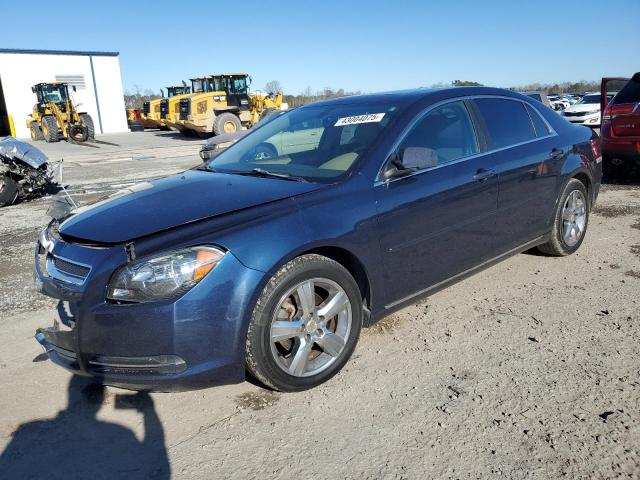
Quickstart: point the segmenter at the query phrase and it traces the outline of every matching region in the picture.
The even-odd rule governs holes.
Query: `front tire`
[[[589,197],[586,186],[579,180],[572,178],[565,187],[559,200],[549,241],[537,248],[543,253],[555,256],[567,256],[578,250],[584,239],[588,224],[590,209]]]
[[[213,123],[213,128],[215,135],[219,135],[229,133],[233,133],[242,129],[242,125],[239,118],[233,113],[226,112],[216,116]]]
[[[44,138],[47,143],[54,143],[59,141],[60,139],[57,122],[53,116],[42,116],[42,131]]]
[[[35,121],[30,123],[30,135],[32,140],[35,141],[39,141],[44,140],[44,136],[38,124]]]
[[[7,206],[13,204],[16,200],[19,193],[19,189],[18,185],[15,180],[8,175],[3,175],[5,176],[0,177],[0,207]]]
[[[320,255],[310,254],[296,258],[284,265],[269,281],[256,303],[247,333],[245,361],[249,372],[267,386],[280,391],[300,391],[314,387],[328,380],[342,368],[353,352],[361,330],[363,316],[362,299],[358,286],[348,271],[341,264]]]

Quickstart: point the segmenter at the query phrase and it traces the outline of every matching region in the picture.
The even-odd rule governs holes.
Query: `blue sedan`
[[[247,372],[275,390],[296,391],[314,387],[335,375],[346,364],[356,345],[361,329],[420,298],[516,253],[535,247],[549,255],[564,256],[575,252],[584,240],[591,208],[597,197],[602,176],[598,137],[587,128],[573,125],[531,98],[497,88],[471,87],[430,90],[425,89],[349,97],[310,104],[286,113],[265,124],[196,169],[134,187],[54,221],[41,233],[35,252],[36,279],[42,293],[60,300],[61,321],[35,333],[52,361],[76,373],[110,385],[149,390],[178,390],[241,381]]]

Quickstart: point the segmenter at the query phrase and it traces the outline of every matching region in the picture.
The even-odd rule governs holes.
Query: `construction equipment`
[[[37,102],[34,106],[31,116],[27,117],[26,123],[30,131],[32,140],[44,140],[48,142],[56,142],[62,139],[77,143],[83,142],[94,138],[94,125],[91,116],[85,112],[78,112],[70,97],[68,84],[59,82],[41,83],[33,86],[32,91],[37,95]],[[72,86],[73,92],[76,86]]]
[[[169,106],[168,105],[168,99],[178,95],[189,93],[189,87],[182,85],[172,86],[166,87],[167,93],[167,97],[164,96],[164,92],[161,88],[161,98],[157,98],[143,103],[143,118],[155,124],[158,128],[165,129],[169,128],[166,121]]]
[[[191,78],[191,87],[187,87],[183,82],[184,86],[188,91],[180,94],[176,94],[161,102],[161,112],[166,109],[165,117],[163,119],[166,126],[172,127],[183,132],[187,129],[180,120],[180,101],[183,99],[189,98],[196,94],[203,93],[209,91],[209,80],[205,77]]]
[[[157,125],[144,117],[141,109],[133,108],[127,108],[127,120],[129,128],[132,132],[137,131],[143,131],[147,128],[156,128]]]
[[[248,88],[251,79],[245,72],[235,74],[218,74],[208,78],[207,91],[180,100],[180,124],[186,128],[195,132],[201,136],[208,136],[212,133],[216,135],[235,132],[243,128],[247,128],[256,123],[267,110],[280,108],[282,104],[282,94],[280,93],[274,96],[262,94],[249,95]]]

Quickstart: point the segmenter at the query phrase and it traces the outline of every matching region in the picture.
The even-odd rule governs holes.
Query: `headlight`
[[[229,141],[225,142],[222,142],[215,145],[215,150],[222,150],[227,148],[232,145],[236,141]]]
[[[107,299],[118,302],[149,302],[176,298],[182,295],[192,288],[212,270],[213,270],[226,253],[216,248],[205,246],[199,246],[171,252],[155,257],[138,260],[118,269],[112,276],[107,291]]]

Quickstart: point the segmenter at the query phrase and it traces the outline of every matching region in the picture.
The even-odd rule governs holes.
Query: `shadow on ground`
[[[122,426],[96,419],[105,398],[105,386],[89,383],[81,377],[75,375],[69,383],[68,406],[53,419],[35,421],[22,424],[14,432],[10,442],[0,457],[0,470],[2,478],[21,479],[43,478],[52,479],[107,479],[122,478],[169,479],[170,471],[163,430],[150,396],[146,392],[124,395],[115,395],[116,409],[135,409],[143,416],[145,436],[142,441],[138,440],[132,431]]]

